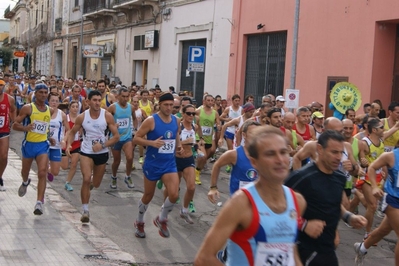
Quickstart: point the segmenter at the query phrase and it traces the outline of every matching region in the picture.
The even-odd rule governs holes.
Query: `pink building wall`
[[[345,76],[361,90],[363,103],[379,98],[386,108],[391,99],[396,31],[396,19],[399,19],[399,0],[387,0],[383,1],[367,0],[352,1],[344,0],[302,0],[300,10],[297,63],[296,88],[300,90],[300,106],[315,101],[326,103],[327,76]],[[287,31],[287,49],[285,66],[284,89],[289,88],[290,82],[295,0],[234,0],[233,13],[234,26],[232,30],[230,53],[229,76],[227,97],[231,97],[235,92],[244,95],[246,56],[246,35],[280,31]],[[256,25],[260,23],[265,24],[264,28],[257,30]]]

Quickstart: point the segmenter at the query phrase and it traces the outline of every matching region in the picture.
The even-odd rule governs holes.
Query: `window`
[[[148,50],[148,48],[145,48],[144,44],[145,42],[145,35],[136,35],[138,36],[134,36],[134,49],[135,51],[142,50]]]
[[[79,6],[79,0],[75,0],[75,4],[74,5],[75,7]]]

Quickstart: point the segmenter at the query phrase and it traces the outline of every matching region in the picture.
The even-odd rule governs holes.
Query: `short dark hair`
[[[369,133],[372,133],[373,128],[375,128],[379,125],[380,121],[380,120],[376,118],[371,118],[373,119],[368,120],[367,125],[367,129]]]
[[[185,113],[188,108],[194,108],[195,111],[195,107],[191,104],[189,104],[187,105],[182,108],[182,112]]]
[[[240,98],[241,97],[237,94],[235,94],[232,96],[232,100],[234,100],[238,98],[239,100]]]
[[[149,91],[145,89],[140,92],[140,96],[141,96],[145,93],[149,94]]]
[[[91,100],[93,96],[98,96],[102,97],[102,95],[100,91],[96,90],[92,90],[92,92],[91,90],[88,96],[88,99]]]
[[[281,114],[281,108],[278,108],[277,107],[270,109],[267,113],[267,117],[270,118],[272,118],[270,117],[274,114],[272,113],[280,112]]]
[[[119,88],[118,93],[118,95],[121,95],[122,92],[129,92],[129,91],[126,87],[122,86],[123,87]]]
[[[369,103],[365,103],[363,106],[363,108],[370,107],[371,107],[371,104]]]
[[[345,111],[345,116],[348,116],[350,111],[356,112],[355,111],[353,108],[350,108]]]
[[[189,101],[191,105],[193,103],[191,97],[187,96],[183,96],[180,101],[181,104],[183,100],[184,101]]]
[[[396,107],[399,107],[399,102],[391,102],[389,106],[388,107],[389,112],[390,111],[394,111]]]
[[[247,95],[245,98],[245,102],[246,102],[250,99],[248,98],[253,98],[255,97],[251,94]]]
[[[344,142],[345,140],[343,136],[340,132],[333,130],[325,130],[319,137],[317,143],[321,145],[324,148],[326,148],[329,140],[333,140],[341,142]]]
[[[169,90],[170,90],[174,92],[175,90],[174,86],[169,86]]]
[[[106,83],[104,79],[101,79],[96,82],[98,86],[99,83],[104,83],[105,86],[106,84]]]
[[[216,94],[215,99],[220,98],[220,99],[223,98],[219,95],[217,95]]]

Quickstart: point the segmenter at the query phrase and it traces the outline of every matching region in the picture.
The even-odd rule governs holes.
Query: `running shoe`
[[[4,185],[0,185],[0,191],[6,191],[6,189]]]
[[[139,163],[142,164],[144,163],[144,158],[142,157],[139,158]]]
[[[190,224],[194,224],[194,223],[189,214],[190,213],[184,213],[182,209],[180,211],[180,217],[184,219],[186,223]]]
[[[156,184],[156,185],[158,189],[162,189],[163,185],[163,184],[162,180],[158,180]]]
[[[135,236],[138,238],[145,238],[146,234],[145,236],[144,226],[145,224],[146,223],[142,222],[135,221],[134,224],[135,229],[136,227]]]
[[[369,237],[370,233],[366,233],[363,239],[364,242],[368,237]],[[371,245],[373,246],[377,246],[378,243],[374,243],[374,244]]]
[[[47,174],[47,178],[49,182],[52,182],[54,179],[54,175],[49,172]]]
[[[89,211],[83,211],[83,213],[80,220],[82,223],[89,223],[90,220],[89,215]]]
[[[175,203],[176,204],[180,204],[180,198],[179,196]]]
[[[202,183],[200,177],[201,171],[196,169],[195,169],[195,182],[197,185],[201,185]]]
[[[195,213],[196,211],[196,209],[193,201],[190,201],[188,208],[190,213]]]
[[[73,188],[68,181],[67,183],[66,181],[65,185],[65,189],[68,191],[73,191]]]
[[[226,168],[226,173],[230,173],[232,168],[230,165],[227,165]]]
[[[37,202],[35,206],[34,212],[32,212],[36,215],[42,215],[43,213],[42,207],[42,203],[41,202]]]
[[[22,183],[18,190],[18,194],[21,198],[22,197],[26,194],[27,190],[27,188],[29,185],[31,181],[31,180],[29,177],[27,183],[29,184],[25,185],[22,181]]]
[[[131,177],[129,176],[127,177],[125,177],[124,181],[128,188],[134,188],[134,184]]]
[[[132,164],[132,170],[135,170],[136,168],[133,162]]]
[[[110,187],[112,189],[117,189],[117,180],[116,176],[115,178],[111,176],[111,180]]]
[[[167,224],[167,220],[161,221],[159,220],[159,216],[157,216],[153,221],[154,224],[157,228],[158,226],[160,236],[164,237],[165,238],[169,238],[170,235],[169,232]]]
[[[216,155],[213,155],[210,160],[211,163],[214,163],[216,160]]]
[[[367,253],[366,251],[366,253],[362,253],[360,250],[360,248],[363,242],[358,242],[354,244],[354,249],[356,254],[355,261],[355,265],[363,265],[363,262],[365,257]]]

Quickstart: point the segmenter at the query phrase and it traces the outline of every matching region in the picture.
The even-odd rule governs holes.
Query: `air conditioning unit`
[[[105,43],[104,54],[113,54],[114,52],[114,42],[107,42]]]

